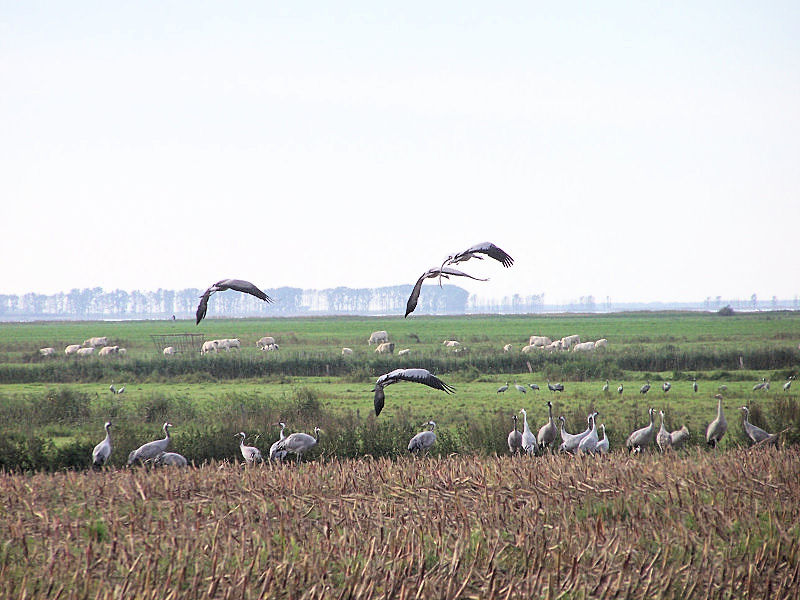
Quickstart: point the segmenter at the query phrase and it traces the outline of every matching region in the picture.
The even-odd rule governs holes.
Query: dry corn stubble
[[[796,598],[800,589],[800,451],[765,448],[762,452],[733,451],[717,456],[701,452],[632,458],[619,454],[604,458],[556,456],[533,459],[465,457],[314,462],[297,466],[244,468],[223,462],[198,469],[131,470],[27,475],[0,474],[0,493],[4,501],[0,516],[0,596],[7,598],[323,598],[438,598],[623,597]]]

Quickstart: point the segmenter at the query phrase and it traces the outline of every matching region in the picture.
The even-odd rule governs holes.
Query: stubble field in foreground
[[[320,461],[297,466],[244,468],[227,462],[183,470],[114,469],[98,472],[0,475],[0,539],[0,596],[38,598],[556,598],[615,597],[644,598],[796,598],[800,592],[800,450],[793,448],[633,457],[617,454],[603,459],[563,456],[530,459],[459,456],[423,459]]]

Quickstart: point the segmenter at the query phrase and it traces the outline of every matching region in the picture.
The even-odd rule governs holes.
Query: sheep
[[[266,350],[267,346],[275,345],[276,342],[274,337],[268,336],[264,336],[257,341],[256,344],[257,347],[262,350]]]
[[[538,336],[534,335],[530,337],[528,345],[536,347],[544,347],[550,344],[552,341],[549,337],[543,336]]]
[[[173,355],[176,353],[176,349],[172,346],[168,346],[163,349],[163,354],[168,356],[169,355]]]
[[[352,349],[347,347],[343,347],[341,352],[342,356],[348,356],[353,354],[353,350]]]
[[[206,341],[202,344],[201,350],[201,354],[206,354],[210,352],[218,352],[217,346],[218,340],[210,340]]]
[[[120,346],[106,346],[99,349],[98,356],[107,356],[113,354],[117,354]]]
[[[527,354],[535,350],[538,347],[529,344],[525,346],[521,349],[521,353],[526,354]]]
[[[563,344],[561,340],[555,340],[543,348],[546,350],[551,352],[555,351],[559,351],[563,349],[564,349]]]
[[[76,344],[72,344],[65,347],[65,354],[68,355],[76,354],[79,349],[81,349],[81,345]]]
[[[118,355],[122,355],[123,356],[127,354],[127,349],[123,347],[120,347],[117,352]]]
[[[573,352],[592,352],[595,350],[595,346],[594,342],[585,342],[583,343],[578,343],[573,346],[572,349]]]
[[[88,347],[84,348],[79,348],[76,353],[79,356],[88,356],[93,354],[95,349],[94,347]]]
[[[227,351],[230,351],[232,349],[240,349],[240,340],[235,338],[231,339],[223,339],[217,340],[217,348],[223,348]]]
[[[266,346],[261,349],[264,351],[276,351],[280,348],[279,344],[275,343],[276,344],[271,344]]]
[[[455,340],[445,340],[442,344],[446,347],[450,347],[454,348],[460,345],[460,342],[459,342]]]
[[[507,344],[503,346],[503,351],[507,353],[512,351],[512,344]]]
[[[398,351],[398,356],[402,356],[406,355],[410,353],[410,349],[403,349]]]
[[[379,344],[389,342],[389,336],[387,332],[383,330],[381,331],[376,331],[372,333],[368,341],[369,345],[375,344]]]
[[[93,337],[88,339],[83,342],[83,346],[90,347],[100,347],[108,345],[107,337]]]
[[[595,349],[604,349],[606,348],[608,344],[608,340],[604,338],[600,338],[602,339],[597,340],[594,344]]]
[[[44,348],[41,348],[38,353],[42,356],[51,356],[55,355],[56,350],[52,347],[48,347]]]
[[[379,344],[375,350],[375,353],[382,354],[390,354],[394,353],[395,343],[393,342],[385,342],[380,344]]]
[[[561,341],[562,348],[568,350],[572,345],[580,343],[580,335],[571,335],[562,338]]]

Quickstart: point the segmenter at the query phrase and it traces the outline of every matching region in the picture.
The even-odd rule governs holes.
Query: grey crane
[[[275,301],[252,283],[248,281],[237,279],[224,279],[215,283],[205,290],[201,296],[196,313],[196,325],[206,316],[208,303],[210,296],[219,291],[232,290],[252,295],[268,303]]]
[[[389,385],[402,381],[406,381],[423,384],[435,389],[441,390],[448,394],[453,393],[455,389],[442,381],[425,369],[419,368],[412,368],[404,369],[396,369],[379,377],[372,391],[374,392],[374,410],[377,417],[383,409],[385,400],[384,388]]]
[[[184,456],[178,453],[172,452],[161,452],[153,461],[153,466],[188,466],[188,461]]]
[[[270,460],[276,460],[281,463],[289,453],[284,449],[280,448],[280,444],[286,437],[284,431],[287,423],[281,422],[277,424],[280,426],[280,436],[278,440],[271,445],[269,455]]]
[[[169,432],[169,428],[173,426],[170,422],[165,422],[162,428],[165,435],[163,439],[152,441],[144,444],[129,454],[127,465],[133,465],[136,461],[143,462],[154,459],[160,454],[166,451],[171,440]]]
[[[794,378],[794,376],[790,376],[786,382],[784,383],[782,387],[783,391],[788,392],[790,389],[792,381]]]
[[[590,417],[591,421],[590,425],[591,429],[589,433],[581,439],[578,445],[577,452],[580,453],[582,452],[587,453],[594,454],[599,440],[597,432],[597,428],[595,423],[596,415],[592,414]]]
[[[706,435],[707,444],[715,448],[724,435],[727,430],[727,422],[724,415],[722,406],[723,398],[719,393],[714,397],[718,400],[717,417],[708,425]]]
[[[672,431],[670,434],[670,447],[676,450],[683,446],[690,436],[689,430],[685,424],[678,430]]]
[[[438,277],[441,285],[441,278],[449,279],[451,276],[466,277],[478,281],[488,281],[488,279],[484,279],[472,276],[462,271],[451,267],[444,266],[431,268],[421,275],[415,284],[408,299],[404,317],[406,317],[416,309],[422,285],[425,279],[434,278]]]
[[[552,392],[562,392],[564,391],[564,387],[562,383],[558,383],[552,384],[547,379],[547,383],[548,389]]]
[[[319,435],[321,431],[319,427],[315,427],[313,436],[309,434],[300,432],[290,434],[284,440],[279,441],[277,450],[285,450],[286,452],[295,454],[299,463],[303,453],[317,445],[319,439]]]
[[[112,449],[110,430],[113,424],[109,421],[105,423],[104,427],[106,434],[105,438],[93,448],[92,459],[93,465],[98,467],[104,465],[110,456]]]
[[[617,391],[620,396],[623,394],[624,388],[624,383],[620,383],[620,384],[617,389]]]
[[[558,418],[562,421],[561,431],[562,443],[560,447],[560,450],[572,453],[576,451],[582,439],[589,434],[593,428],[592,424],[594,419],[599,413],[595,411],[591,413],[587,418],[588,426],[586,430],[578,434],[571,434],[565,431],[565,419],[562,415]]]
[[[642,385],[640,389],[640,394],[645,394],[649,391],[651,387],[650,380],[647,380],[646,384]]]
[[[455,264],[475,258],[481,260],[484,258],[479,255],[484,254],[495,260],[501,262],[504,267],[508,268],[512,266],[514,261],[510,255],[491,242],[484,242],[475,245],[462,252],[450,255],[445,260],[442,264],[442,266],[449,264]]]
[[[514,428],[508,435],[507,441],[510,453],[512,454],[521,453],[522,447],[522,433],[517,429],[518,419],[517,415],[512,415],[512,417]]]
[[[549,418],[548,422],[539,429],[537,436],[537,440],[539,447],[543,450],[547,447],[552,447],[552,446],[556,439],[558,434],[558,429],[555,424],[552,411],[552,402],[548,400],[547,404],[548,406]]]
[[[666,381],[662,383],[662,389],[665,394],[670,391],[671,387],[672,387],[670,382]]]
[[[536,438],[530,429],[527,419],[527,413],[524,408],[519,410],[523,415],[523,422],[522,445],[523,450],[529,455],[535,455],[538,451],[538,447]]]
[[[240,450],[246,464],[252,464],[256,462],[262,462],[262,455],[260,451],[257,447],[245,445],[244,441],[246,437],[246,432],[240,432],[234,435],[240,438]]]
[[[718,391],[721,392],[727,391],[728,387],[727,385],[723,384],[722,384],[718,386]]]
[[[630,435],[626,441],[626,445],[630,451],[636,452],[640,452],[651,443],[654,435],[654,424],[653,422],[654,410],[652,407],[648,410],[650,421],[648,426],[639,429],[630,434]]]
[[[534,391],[539,391],[540,389],[541,388],[537,385],[539,384],[529,384],[529,387]]]
[[[426,452],[433,446],[436,441],[436,435],[434,431],[436,426],[434,421],[430,420],[423,426],[430,426],[430,429],[421,432],[412,437],[408,445],[408,451],[414,453]]]
[[[766,389],[766,378],[762,378],[762,381],[754,385],[752,389],[753,391],[757,391]]]
[[[656,442],[658,446],[662,453],[666,452],[670,448],[671,444],[671,438],[670,433],[666,430],[664,422],[664,414],[663,410],[659,410],[660,420],[660,428],[656,436]]]
[[[749,422],[749,409],[746,405],[739,408],[743,411],[743,428],[747,436],[755,443],[771,438],[777,439],[777,435],[769,433],[755,425]]]
[[[608,378],[602,388],[602,392],[605,394],[607,394],[609,390],[609,381]]]
[[[112,383],[109,387],[109,390],[114,394],[120,394],[124,393],[125,389],[125,385],[120,388],[116,388],[113,383],[113,380]]]
[[[508,390],[509,386],[509,384],[507,381],[504,385],[497,389],[496,393],[504,393]]]
[[[527,389],[524,386],[520,385],[515,381],[514,387],[520,392],[524,394],[527,393]]]
[[[692,381],[692,385],[693,391],[695,394],[698,390],[698,386],[696,378],[693,378]]]
[[[597,426],[602,429],[603,437],[597,441],[596,451],[601,454],[607,454],[609,451],[609,441],[606,435],[605,429],[605,425],[602,423]]]

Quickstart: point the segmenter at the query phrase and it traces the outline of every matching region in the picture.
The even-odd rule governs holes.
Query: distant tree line
[[[106,291],[99,287],[72,290],[51,295],[31,293],[20,295],[0,295],[0,320],[55,319],[85,319],[168,318],[174,315],[178,318],[188,318],[194,315],[203,289],[191,288],[179,290],[133,291],[118,290]],[[208,309],[208,316],[252,317],[265,316],[294,316],[318,314],[403,314],[412,285],[401,285],[374,289],[341,287],[321,290],[305,290],[300,288],[286,287],[263,290],[277,301],[270,305],[249,295],[231,292],[221,292],[214,295]],[[464,314],[468,309],[469,293],[456,285],[428,286],[420,299],[416,314]]]

